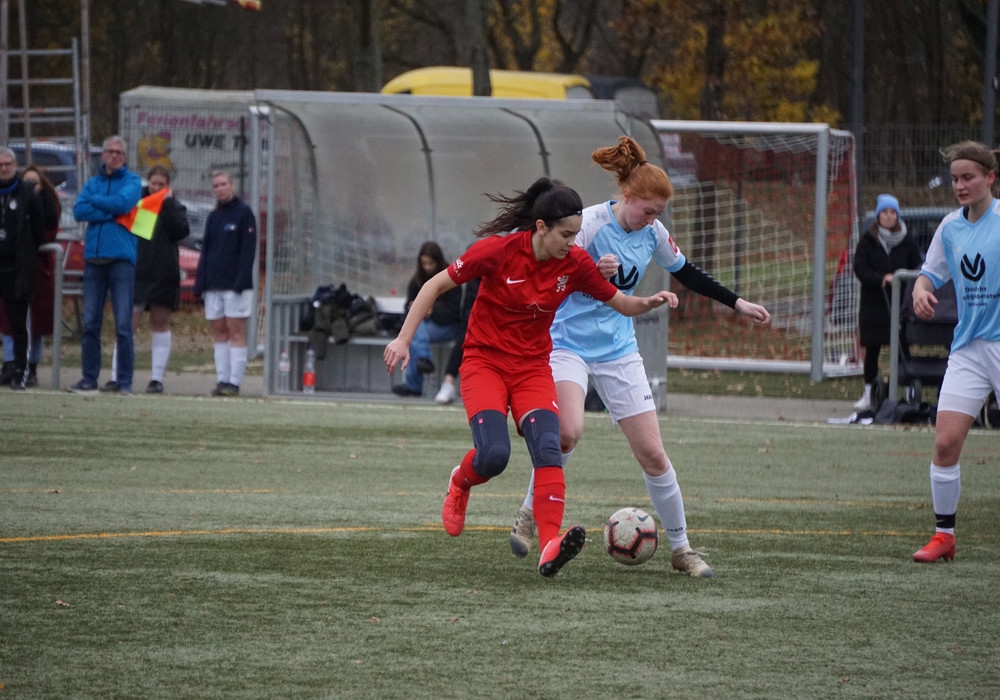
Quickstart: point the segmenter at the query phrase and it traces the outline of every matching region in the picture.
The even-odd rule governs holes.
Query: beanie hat
[[[899,205],[897,198],[889,194],[879,194],[877,197],[877,203],[875,212],[876,216],[884,210],[886,209],[890,209],[896,212],[897,216],[900,214]]]

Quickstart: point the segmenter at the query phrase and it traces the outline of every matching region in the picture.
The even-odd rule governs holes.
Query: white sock
[[[246,346],[240,347],[230,347],[230,375],[227,381],[234,386],[240,387],[247,363],[248,352]]]
[[[529,510],[533,510],[534,482],[534,468],[531,472],[526,496],[523,503],[523,507]]]
[[[162,382],[171,351],[171,331],[164,332],[154,332],[151,339],[152,361],[151,380]]]
[[[662,475],[653,477],[645,473],[643,474],[648,493],[652,501],[670,543],[671,550],[676,550],[689,544],[686,532],[686,521],[682,496],[676,477],[675,470],[670,466],[668,461],[668,471]]]
[[[217,381],[221,383],[228,383],[230,375],[230,345],[228,341],[224,343],[214,343],[214,359],[217,375]]]
[[[112,361],[111,365],[110,376],[110,381],[117,381],[117,367],[118,357],[117,342],[113,349]]]
[[[956,514],[960,495],[960,463],[950,467],[941,467],[932,462],[930,466],[930,477],[934,515],[951,515]],[[954,535],[954,528],[947,528],[937,527],[937,531]]]

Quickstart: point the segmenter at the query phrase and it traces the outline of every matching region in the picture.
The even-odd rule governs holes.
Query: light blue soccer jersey
[[[610,281],[623,293],[631,295],[642,279],[649,264],[654,261],[669,272],[676,272],[685,264],[685,258],[674,243],[665,227],[657,219],[652,225],[627,233],[619,224],[611,209],[613,200],[584,209],[582,227],[575,243],[587,251],[595,261],[609,253],[616,255],[619,265],[618,271]],[[577,291],[569,296],[557,310],[551,329],[553,347],[570,350],[588,362],[603,362],[613,360],[638,350],[632,318],[620,314],[605,304]]]
[[[975,339],[993,341],[1000,340],[1000,200],[994,199],[988,211],[973,224],[965,218],[961,209],[946,215],[932,238],[921,273],[930,279],[935,288],[939,288],[950,279],[955,283],[959,321],[956,327],[951,348],[952,353]]]

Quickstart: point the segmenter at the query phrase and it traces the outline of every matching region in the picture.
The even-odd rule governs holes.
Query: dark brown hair
[[[982,166],[984,175],[991,171],[1000,176],[1000,151],[992,149],[986,145],[972,140],[968,140],[953,144],[940,150],[942,155],[949,166],[956,160],[970,160]],[[996,177],[992,189],[992,194],[1000,197],[1000,177]]]
[[[30,171],[38,174],[41,191],[46,193],[55,206],[57,214],[57,218],[61,216],[62,208],[57,192],[54,186],[41,169],[41,168],[31,163],[22,171],[21,176],[22,180],[24,174]]]
[[[437,273],[445,269],[448,264],[444,257],[443,251],[437,243],[433,241],[425,241],[421,246],[418,252],[416,268],[414,278],[421,286]],[[430,257],[435,262],[435,269],[433,273],[428,274],[420,263],[420,259],[424,256]]]
[[[168,185],[171,181],[171,174],[168,168],[160,164],[152,165],[147,174],[147,180],[151,178],[154,175],[160,175],[166,178]]]
[[[582,200],[577,192],[560,181],[542,177],[537,180],[525,191],[515,191],[514,195],[487,195],[491,201],[501,205],[501,211],[494,219],[482,225],[475,235],[480,238],[499,233],[504,234],[514,230],[535,230],[537,221],[541,220],[548,226],[552,226],[555,222],[570,216],[581,215],[583,206]]]

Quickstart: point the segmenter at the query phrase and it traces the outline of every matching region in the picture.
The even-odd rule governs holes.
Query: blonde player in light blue
[[[632,322],[591,297],[575,292],[558,309],[551,331],[553,346],[550,363],[556,384],[560,416],[560,438],[564,466],[584,433],[584,407],[589,378],[604,402],[614,422],[621,427],[643,471],[648,492],[671,545],[673,568],[703,579],[715,574],[688,542],[683,502],[675,472],[662,443],[658,417]],[[632,138],[623,136],[615,146],[595,150],[591,158],[606,170],[616,173],[621,198],[585,208],[577,244],[587,250],[603,272],[621,292],[631,295],[651,263],[658,264],[689,289],[728,306],[760,325],[769,322],[771,316],[764,307],[744,301],[686,259],[659,220],[674,192],[664,169],[646,162],[644,150]],[[513,554],[526,557],[534,538],[531,485],[509,536]]]
[[[914,284],[913,308],[918,317],[927,320],[933,318],[937,299],[934,292],[949,280],[955,281],[958,319],[938,400],[933,458],[930,468],[930,481],[937,530],[928,544],[913,554],[914,561],[925,563],[954,559],[956,551],[954,531],[960,492],[960,456],[965,441],[977,415],[992,390],[1000,397],[1000,200],[996,199],[1000,186],[997,181],[1000,153],[980,143],[966,140],[942,151],[950,168],[953,191],[961,207],[944,218],[935,233],[919,276]]]

